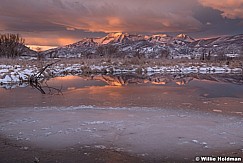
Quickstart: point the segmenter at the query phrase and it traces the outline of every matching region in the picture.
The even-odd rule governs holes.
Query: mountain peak
[[[175,37],[180,38],[184,38],[189,37],[185,34],[181,33],[182,34],[179,34]]]
[[[133,35],[126,33],[120,32],[116,32],[118,33],[110,33],[106,36],[102,38],[101,39],[99,42],[101,44],[116,43],[128,43],[132,41],[138,40],[142,40],[140,39],[144,38],[140,35]]]
[[[196,40],[191,37],[185,34],[181,33],[180,35],[179,33],[176,37],[176,39],[179,39],[184,41],[191,42],[195,41]]]
[[[111,37],[116,38],[121,36],[125,36],[130,35],[128,33],[118,32],[113,32],[115,33],[110,33],[105,37]]]

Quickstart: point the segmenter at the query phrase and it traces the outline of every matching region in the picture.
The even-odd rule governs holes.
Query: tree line
[[[0,34],[0,57],[13,58],[20,56],[23,52],[24,45],[25,41],[19,34],[13,34],[7,33],[9,34]]]

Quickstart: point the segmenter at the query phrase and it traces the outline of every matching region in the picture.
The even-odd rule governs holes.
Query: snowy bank
[[[165,66],[143,67],[143,68],[136,66],[132,65],[128,67],[111,65],[105,66],[98,66],[94,65],[92,66],[88,66],[80,64],[57,64],[47,69],[43,74],[43,77],[49,77],[65,76],[70,74],[75,75],[79,75],[83,73],[119,73],[132,72],[149,73],[147,74],[156,73],[182,73],[186,74],[191,73],[204,73],[202,74],[208,73],[212,74],[223,73],[238,73],[242,72],[242,68],[230,68],[226,65],[221,67],[213,66],[208,66],[204,65],[200,66],[185,66],[181,65],[169,66]],[[8,84],[13,83],[24,82],[28,81],[29,77],[37,73],[41,69],[34,65],[21,66],[19,65],[0,65],[0,84]]]

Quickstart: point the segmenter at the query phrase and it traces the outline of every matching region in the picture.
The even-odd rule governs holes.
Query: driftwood
[[[31,86],[39,91],[43,94],[46,94],[45,90],[43,89],[46,88],[50,91],[49,92],[48,94],[53,94],[53,91],[51,90],[55,90],[57,93],[58,94],[62,94],[61,89],[63,88],[61,87],[60,89],[48,86],[47,82],[45,82],[46,86],[42,86],[39,81],[39,80],[46,69],[54,64],[55,64],[61,60],[58,60],[58,61],[51,63],[42,68],[38,73],[30,76],[29,81],[30,86]]]
[[[40,79],[42,74],[43,74],[46,69],[54,64],[55,64],[61,60],[58,60],[58,61],[51,63],[42,68],[38,73],[30,76],[29,82],[32,83],[37,83],[39,79]]]

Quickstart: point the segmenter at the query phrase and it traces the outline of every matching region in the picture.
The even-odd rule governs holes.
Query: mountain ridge
[[[110,33],[104,37],[98,38],[83,38],[78,42],[58,48],[48,50],[42,53],[48,57],[62,57],[66,58],[85,57],[90,56],[93,58],[110,54],[110,58],[111,56],[116,53],[115,57],[124,56],[128,57],[132,57],[138,53],[142,54],[146,58],[160,58],[165,56],[169,58],[197,58],[204,54],[212,54],[213,56],[217,56],[222,54],[226,55],[237,56],[243,53],[243,34],[236,35],[232,36],[226,36],[204,39],[195,39],[188,35],[184,34],[179,34],[176,36],[172,36],[165,34],[143,35],[132,34],[119,32],[120,33]]]

